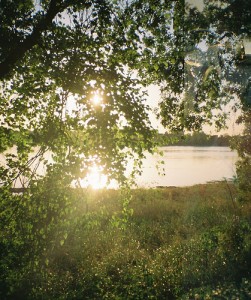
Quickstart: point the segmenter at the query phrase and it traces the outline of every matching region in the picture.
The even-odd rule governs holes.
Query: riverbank
[[[175,187],[133,190],[131,195],[115,190],[80,190],[71,191],[73,200],[65,208],[69,213],[59,218],[58,224],[48,217],[40,219],[39,223],[30,216],[23,217],[22,226],[18,227],[20,237],[29,223],[30,237],[28,241],[23,241],[22,252],[13,251],[20,245],[12,244],[10,260],[16,257],[16,262],[6,271],[2,259],[1,268],[7,279],[1,290],[6,292],[2,299],[163,299],[250,299],[251,295],[251,204],[240,204],[235,201],[236,193],[235,186],[228,181],[181,188]],[[2,252],[7,253],[2,243]],[[12,290],[8,290],[8,285],[12,285]]]

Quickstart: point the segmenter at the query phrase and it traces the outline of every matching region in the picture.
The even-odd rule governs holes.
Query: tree
[[[241,158],[237,165],[238,182],[241,192],[241,199],[250,199],[250,155],[249,151],[251,94],[250,78],[251,74],[251,56],[246,53],[243,41],[251,37],[251,10],[250,1],[246,0],[205,0],[203,11],[187,5],[182,18],[180,9],[174,12],[173,45],[169,43],[172,50],[180,53],[178,61],[183,62],[182,73],[174,88],[170,82],[166,80],[161,81],[162,98],[160,104],[159,116],[162,120],[162,124],[171,131],[181,132],[188,131],[200,131],[204,124],[214,125],[218,130],[226,126],[226,122],[229,118],[231,111],[239,111],[242,115],[240,119],[245,125],[244,135],[236,141],[234,146]]]
[[[49,267],[48,254],[60,243],[66,239],[69,229],[69,215],[74,215],[74,193],[71,193],[69,187],[80,178],[85,177],[90,167],[99,165],[108,177],[117,179],[120,183],[126,183],[125,173],[128,157],[134,157],[138,166],[145,150],[154,151],[155,145],[151,137],[155,134],[148,119],[149,107],[145,104],[146,94],[144,88],[151,82],[155,82],[176,72],[176,66],[171,57],[163,56],[163,47],[170,38],[169,31],[172,18],[171,9],[176,1],[124,1],[101,0],[95,1],[45,0],[38,3],[30,0],[22,1],[1,0],[0,18],[1,22],[0,42],[0,108],[1,112],[0,127],[1,152],[15,147],[17,152],[3,153],[6,163],[0,166],[0,206],[1,212],[0,271],[0,297],[4,299],[28,299],[36,287],[36,275],[46,280],[43,270]],[[18,184],[26,188],[19,194],[13,194],[12,186]],[[40,177],[37,171],[42,163],[45,167],[45,175]],[[51,153],[53,161],[46,161],[45,153]],[[80,199],[84,202],[86,197],[82,195]]]
[[[35,159],[28,160],[28,154],[34,146],[39,147],[39,155],[35,156],[37,163],[46,151],[52,151],[56,162],[68,173],[74,173],[72,178],[79,178],[81,169],[85,173],[89,165],[97,163],[104,167],[104,172],[120,179],[126,167],[125,158],[134,152],[141,158],[145,149],[151,150],[154,146],[151,140],[152,129],[148,119],[149,108],[144,103],[146,94],[141,88],[148,84],[150,79],[154,81],[155,67],[151,65],[158,55],[152,53],[169,38],[165,34],[170,26],[171,16],[168,12],[173,4],[163,2],[160,10],[155,1],[82,1],[59,0],[43,1],[35,6],[34,1],[16,1],[2,0],[1,5],[1,41],[0,73],[1,83],[1,116],[2,139],[6,145],[2,150],[16,144],[18,152],[17,156],[8,157],[9,168],[2,168],[2,184],[7,183],[8,185],[22,174],[27,180],[33,174]],[[95,105],[92,99],[97,94],[103,102]],[[9,137],[5,136],[7,130]]]
[[[244,105],[235,101],[236,97],[242,95],[245,84],[238,79],[249,77],[249,69],[241,67],[244,57],[240,46],[240,39],[250,35],[250,9],[247,1],[206,1],[203,13],[190,7],[182,0],[176,1],[88,1],[59,0],[43,1],[35,5],[33,1],[19,1],[1,0],[1,42],[0,68],[1,88],[1,127],[0,134],[2,151],[17,145],[17,155],[7,155],[7,166],[1,167],[1,175],[2,185],[10,187],[15,180],[22,177],[26,186],[46,152],[51,151],[54,156],[54,164],[49,164],[46,170],[54,176],[55,169],[63,176],[68,176],[68,183],[85,175],[89,166],[97,164],[102,165],[107,175],[123,181],[127,157],[143,158],[145,150],[152,151],[155,145],[152,140],[152,129],[148,119],[149,108],[144,103],[146,94],[142,89],[150,83],[160,84],[162,92],[159,115],[166,127],[176,131],[191,130],[200,130],[205,123],[214,124],[219,128],[224,126],[227,115],[224,108],[231,102],[234,110]],[[201,41],[207,44],[207,52],[198,48]],[[29,154],[34,147],[39,150],[33,158],[29,158]],[[97,96],[102,98],[102,103],[96,104],[91,100]],[[232,75],[241,72],[241,76]],[[231,15],[230,19],[225,15]]]
[[[205,123],[215,125],[218,129],[222,128],[229,116],[228,111],[229,103],[234,111],[242,108],[246,105],[243,96],[244,92],[248,85],[248,79],[250,75],[250,66],[243,44],[243,39],[251,36],[251,32],[250,17],[251,13],[249,1],[243,0],[231,1],[204,1],[204,8],[202,12],[193,7],[187,5],[185,17],[179,22],[180,26],[177,30],[174,26],[174,38],[178,39],[178,36],[183,36],[183,41],[182,52],[184,64],[183,71],[183,82],[180,80],[180,90],[173,90],[170,83],[163,81],[162,86],[163,96],[161,101],[159,114],[162,119],[163,125],[175,131],[192,130],[200,130]]]
[[[217,69],[232,71],[230,60],[212,60],[208,54],[202,65],[192,57],[193,48],[203,39],[217,43],[226,37],[230,42],[233,35],[230,31],[238,27],[238,19],[228,32],[208,29],[218,24],[213,12],[220,9],[210,0],[205,9],[206,15],[185,6],[185,0],[166,1],[162,0],[95,0],[45,0],[38,2],[30,0],[0,0],[0,41],[0,108],[1,112],[0,125],[1,152],[16,146],[16,152],[4,154],[6,162],[0,168],[1,239],[0,244],[0,298],[28,298],[37,285],[35,275],[39,274],[43,279],[43,271],[50,263],[47,256],[57,243],[67,238],[68,229],[68,215],[73,214],[72,209],[75,198],[69,188],[74,180],[84,177],[91,166],[100,165],[108,176],[123,182],[127,181],[124,175],[128,157],[134,157],[138,167],[145,150],[153,151],[155,146],[152,138],[155,134],[148,119],[149,107],[145,104],[146,93],[143,89],[150,83],[160,84],[163,94],[163,100],[160,106],[164,125],[177,130],[198,129],[206,122],[211,122],[213,117],[221,125],[222,115],[216,116],[214,110],[221,109],[228,91],[221,89],[224,76]],[[19,180],[25,188],[21,194],[13,194],[11,189]],[[46,166],[46,174],[41,177],[36,173],[41,162]],[[245,29],[248,33],[249,7],[245,6]],[[47,152],[52,154],[53,162],[44,160]],[[181,97],[187,89],[189,100]],[[224,52],[216,51],[221,58],[225,58]],[[230,9],[232,4],[222,1]],[[228,50],[226,41],[222,51]],[[193,63],[199,65],[196,71]],[[190,89],[195,85],[195,93]]]

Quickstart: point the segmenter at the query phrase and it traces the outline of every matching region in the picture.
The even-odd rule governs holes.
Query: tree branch
[[[21,42],[19,42],[17,46],[9,52],[9,54],[6,58],[0,65],[0,80],[2,80],[8,76],[13,69],[16,64],[23,58],[28,51],[38,44],[39,39],[44,31],[46,31],[51,24],[55,16],[65,8],[58,0],[51,0],[49,7],[46,14],[42,18],[34,27],[32,33],[28,36]]]

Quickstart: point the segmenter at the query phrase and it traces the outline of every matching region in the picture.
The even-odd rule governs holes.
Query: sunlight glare
[[[90,170],[85,178],[81,180],[81,186],[84,187],[91,187],[94,189],[101,189],[107,187],[107,182],[108,180],[106,175],[102,174],[102,168],[101,168],[97,166],[94,166],[90,168]]]
[[[66,112],[67,114],[72,116],[75,110],[76,112],[77,108],[77,99],[72,95],[71,95],[67,98],[66,105]]]
[[[92,101],[94,105],[98,105],[102,103],[102,98],[99,94],[95,94],[92,98]]]

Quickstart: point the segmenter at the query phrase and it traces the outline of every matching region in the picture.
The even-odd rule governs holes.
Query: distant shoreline
[[[156,138],[157,142],[162,146],[202,146],[209,147],[213,146],[222,147],[229,147],[233,139],[238,138],[235,136],[223,135],[217,136],[219,135],[209,135],[203,132],[195,132],[192,134],[185,134],[181,133],[173,134],[167,134],[169,133],[161,134],[159,133]]]

